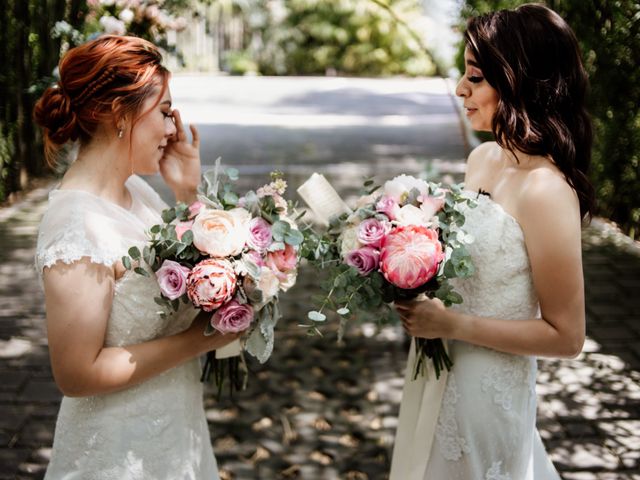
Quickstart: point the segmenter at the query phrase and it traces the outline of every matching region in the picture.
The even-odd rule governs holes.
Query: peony
[[[420,287],[430,280],[437,272],[439,264],[444,258],[442,246],[435,231],[423,226],[411,225],[397,228],[386,236],[382,244],[380,255],[380,268],[386,279],[395,286],[405,289],[412,289]]]
[[[396,219],[397,213],[399,209],[398,203],[391,197],[387,196],[382,196],[375,205],[376,211],[385,215],[392,221]]]
[[[433,217],[430,213],[420,208],[413,205],[405,205],[398,210],[396,219],[396,223],[401,226],[416,225],[428,226],[430,224]]]
[[[187,293],[189,298],[194,305],[208,312],[217,309],[232,297],[236,288],[237,279],[232,263],[225,259],[206,259],[195,265],[187,279]]]
[[[360,275],[364,276],[378,268],[380,252],[374,248],[370,247],[363,247],[347,254],[345,261],[346,264],[356,269]]]
[[[428,194],[428,184],[424,181],[408,175],[403,174],[403,175],[398,176],[391,180],[386,182],[383,189],[385,196],[391,197],[393,199],[398,203],[404,203],[412,190],[414,189],[418,190],[419,194],[424,195]]]
[[[381,221],[374,218],[369,218],[360,223],[357,235],[358,241],[364,245],[367,245],[373,247],[379,247],[385,235],[390,231],[391,227],[388,222]]]
[[[240,253],[245,246],[249,236],[249,230],[248,225],[250,218],[249,212],[239,207],[228,211],[220,210],[203,210],[195,217],[192,229],[194,238],[193,243],[199,250],[215,257],[223,257],[234,256]]]
[[[194,223],[192,219],[191,221],[186,221],[180,222],[176,224],[175,229],[178,240],[181,240],[183,236],[187,231],[191,230]]]
[[[247,304],[240,304],[237,300],[232,300],[219,308],[214,314],[211,320],[211,325],[222,334],[233,333],[238,333],[247,329],[252,322],[254,313],[252,307]]]
[[[248,245],[256,250],[260,252],[265,250],[272,244],[272,236],[271,225],[261,217],[254,217],[249,223],[249,232]]]
[[[294,247],[286,243],[284,249],[268,253],[265,262],[268,267],[280,278],[284,280],[287,273],[296,268],[298,261],[297,251]]]
[[[160,268],[156,272],[156,276],[162,295],[163,295],[171,300],[174,300],[180,297],[186,292],[187,286],[187,278],[191,270],[175,261],[165,260]]]
[[[343,258],[350,252],[359,248],[363,245],[358,241],[358,226],[354,226],[348,228],[343,231],[340,237],[340,253]]]

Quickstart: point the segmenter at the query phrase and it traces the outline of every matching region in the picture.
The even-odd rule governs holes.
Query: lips
[[[467,116],[470,116],[474,114],[477,110],[476,108],[467,107],[463,107],[465,108],[465,112]]]

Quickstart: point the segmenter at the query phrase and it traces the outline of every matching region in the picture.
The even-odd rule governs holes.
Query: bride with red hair
[[[178,110],[172,110],[168,83],[169,73],[161,64],[161,54],[153,44],[134,37],[104,36],[70,50],[60,62],[58,85],[47,89],[35,107],[35,119],[43,127],[47,159],[52,163],[62,156],[68,143],[78,143],[77,157],[66,172],[59,186],[50,193],[48,208],[40,226],[35,262],[44,287],[49,349],[54,378],[63,395],[57,422],[51,460],[46,475],[46,479],[219,479],[203,407],[198,355],[224,346],[237,338],[237,334],[203,336],[205,318],[186,305],[174,315],[159,317],[154,300],[159,291],[156,280],[127,271],[120,260],[134,244],[141,247],[147,242],[145,232],[153,225],[161,222],[160,212],[167,206],[139,175],[160,173],[179,201],[193,202],[200,177],[199,139],[197,130],[191,125],[193,141],[189,142]]]

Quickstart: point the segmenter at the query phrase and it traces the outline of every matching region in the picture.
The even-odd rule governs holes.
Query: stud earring
[[[120,128],[119,130],[118,128],[118,133],[117,135],[119,139],[122,139],[124,135],[124,132],[122,128]]]

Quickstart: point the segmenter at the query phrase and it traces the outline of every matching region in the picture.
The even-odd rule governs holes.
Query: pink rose
[[[249,223],[249,232],[248,245],[258,251],[264,251],[272,244],[272,236],[271,225],[261,217],[254,217]]]
[[[225,257],[238,255],[245,246],[249,236],[249,230],[248,225],[251,218],[249,212],[241,208],[235,208],[229,211],[204,209],[195,217],[192,229],[194,238],[193,243],[200,251],[208,254],[213,257]]]
[[[205,206],[205,204],[199,201],[195,201],[188,207],[189,213],[189,218],[191,219],[198,215]]]
[[[191,230],[194,222],[192,220],[190,221],[178,222],[180,223],[176,224],[175,229],[178,240],[181,240],[183,236],[187,231]]]
[[[191,270],[175,261],[165,260],[160,268],[156,272],[156,276],[162,295],[163,295],[171,300],[174,300],[180,297],[186,292],[187,286],[187,278]]]
[[[360,275],[365,276],[377,268],[378,269],[380,252],[374,248],[370,247],[363,247],[348,253],[345,259],[345,263],[350,266],[356,268],[356,269]]]
[[[380,261],[381,270],[387,280],[394,285],[404,289],[412,289],[420,287],[430,280],[437,272],[439,264],[445,258],[436,231],[423,226],[410,225],[397,228],[386,236],[381,246]]]
[[[232,297],[236,289],[237,279],[232,263],[224,259],[207,259],[197,263],[187,278],[187,293],[189,298],[194,305],[208,312],[217,309]]]
[[[378,220],[374,218],[369,218],[360,223],[358,230],[358,235],[357,237],[360,243],[373,247],[379,247],[385,235],[389,232],[391,227],[389,223]]]
[[[214,314],[211,320],[211,325],[222,334],[233,333],[238,333],[247,329],[252,322],[254,313],[252,307],[247,304],[241,304],[235,300],[232,300],[221,306]]]
[[[294,247],[286,243],[284,249],[268,253],[265,263],[278,277],[282,279],[292,270],[296,268],[298,262],[297,253]]]
[[[377,211],[385,215],[392,221],[396,219],[397,213],[399,206],[397,202],[392,197],[388,196],[382,196],[378,201],[375,206]]]

